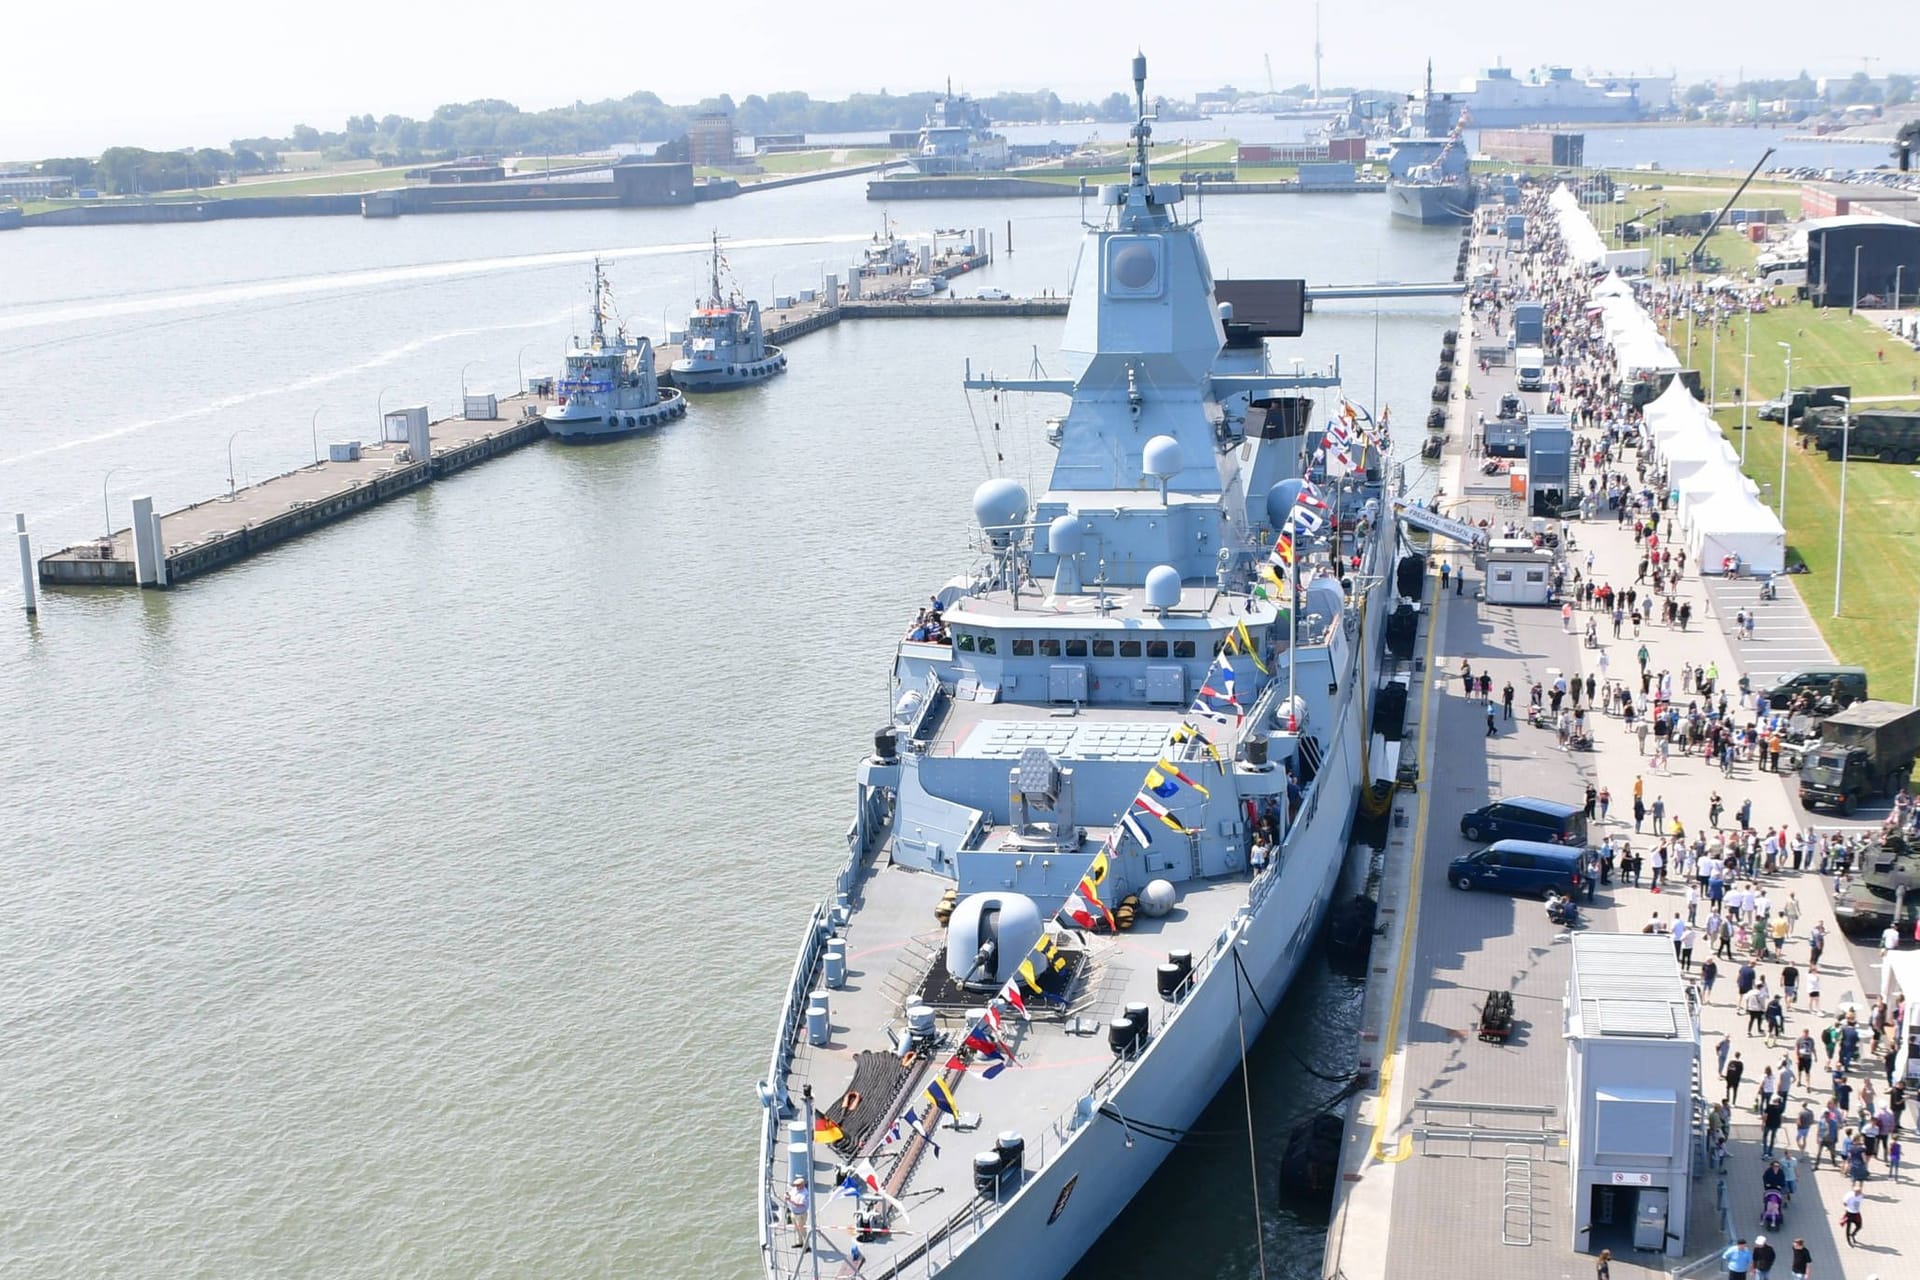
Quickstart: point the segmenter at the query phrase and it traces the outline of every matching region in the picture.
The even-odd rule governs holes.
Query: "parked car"
[[[985,288],[978,291],[975,295],[976,299],[1001,301],[1010,300],[1011,295],[1005,290],[997,288]]]
[[[1476,842],[1510,839],[1539,841],[1567,845],[1585,845],[1587,837],[1587,823],[1583,806],[1529,796],[1515,796],[1496,801],[1462,815],[1460,827],[1463,836]]]
[[[1448,880],[1460,890],[1487,889],[1541,896],[1554,892],[1571,895],[1582,886],[1582,865],[1587,853],[1585,848],[1518,839],[1498,841],[1489,848],[1454,859],[1449,865]]]

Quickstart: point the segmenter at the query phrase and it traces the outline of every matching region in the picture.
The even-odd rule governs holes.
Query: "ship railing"
[[[1002,1197],[997,1190],[991,1201],[977,1197],[927,1234],[924,1240],[890,1263],[894,1275],[905,1276],[915,1273],[930,1276],[938,1274],[954,1261],[965,1242],[978,1237],[1012,1199],[1012,1194]],[[1022,1185],[1041,1174],[1073,1137],[1062,1119],[1054,1119],[1026,1148],[1023,1158]]]
[[[772,1188],[773,1163],[778,1153],[779,1127],[790,1104],[785,1087],[803,1022],[805,1004],[831,932],[830,908],[824,903],[814,909],[792,972],[780,1015],[779,1033],[771,1055],[766,1081],[777,1101],[763,1107],[762,1143],[763,1187]],[[763,1194],[756,1201],[763,1250],[774,1248],[775,1223],[767,1210],[767,1195]]]

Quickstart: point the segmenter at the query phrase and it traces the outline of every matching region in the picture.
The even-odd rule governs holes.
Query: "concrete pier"
[[[1537,680],[1635,677],[1642,644],[1652,673],[1716,663],[1727,686],[1745,672],[1771,673],[1769,630],[1781,630],[1805,645],[1804,610],[1789,588],[1763,605],[1753,584],[1702,578],[1692,561],[1672,594],[1694,606],[1689,630],[1648,621],[1637,638],[1614,638],[1609,620],[1590,649],[1581,634],[1603,615],[1574,606],[1570,626],[1553,607],[1495,606],[1478,597],[1479,573],[1438,541],[1433,556],[1471,574],[1459,595],[1430,577],[1406,726],[1419,771],[1417,788],[1397,795],[1380,888],[1382,935],[1374,947],[1358,1058],[1370,1085],[1352,1100],[1322,1274],[1353,1280],[1420,1280],[1433,1275],[1496,1275],[1521,1280],[1558,1280],[1591,1274],[1599,1248],[1611,1248],[1613,1279],[1726,1274],[1718,1255],[1733,1237],[1766,1235],[1781,1258],[1772,1275],[1785,1276],[1793,1239],[1805,1238],[1817,1278],[1904,1275],[1900,1258],[1920,1255],[1920,1218],[1897,1209],[1910,1193],[1874,1161],[1861,1248],[1847,1247],[1833,1226],[1850,1183],[1838,1170],[1815,1171],[1791,1137],[1803,1101],[1818,1112],[1831,1092],[1817,1051],[1812,1079],[1794,1083],[1779,1155],[1797,1159],[1797,1184],[1780,1231],[1761,1228],[1762,1126],[1752,1104],[1761,1072],[1787,1056],[1802,1029],[1817,1035],[1841,1010],[1858,1008],[1862,1024],[1880,981],[1866,954],[1837,928],[1827,875],[1784,868],[1759,878],[1779,912],[1791,899],[1796,917],[1783,954],[1822,983],[1821,1009],[1788,1008],[1785,1039],[1777,1043],[1748,1032],[1733,986],[1736,961],[1721,959],[1718,990],[1696,985],[1704,938],[1683,973],[1706,1046],[1695,1072],[1690,1219],[1667,1226],[1684,1236],[1678,1259],[1633,1249],[1633,1181],[1604,1199],[1575,1196],[1581,1171],[1569,1169],[1566,1014],[1571,935],[1548,920],[1539,900],[1449,886],[1448,860],[1477,846],[1460,834],[1461,813],[1501,796],[1528,794],[1579,802],[1587,785],[1611,791],[1611,807],[1594,818],[1588,841],[1623,840],[1645,857],[1659,840],[1633,817],[1634,789],[1714,844],[1708,799],[1717,791],[1729,814],[1750,800],[1754,829],[1833,830],[1836,820],[1798,806],[1791,778],[1740,760],[1728,773],[1693,753],[1656,766],[1618,715],[1589,714],[1593,751],[1559,749],[1555,731],[1526,723],[1527,690]],[[1481,461],[1469,447],[1478,410],[1513,389],[1511,369],[1474,367],[1476,315],[1464,307],[1442,468],[1450,516],[1501,523],[1525,517],[1494,491],[1477,492]],[[1687,883],[1678,877],[1662,889],[1617,874],[1583,904],[1583,933],[1639,933],[1657,913],[1663,928],[1687,908]],[[1578,545],[1565,567],[1621,588],[1634,583],[1641,551],[1630,525],[1608,518],[1569,522]],[[1724,1094],[1713,1050],[1724,1040],[1746,1057],[1749,1088],[1732,1112],[1726,1162],[1709,1163],[1701,1118]],[[1513,720],[1448,681],[1463,661],[1519,692]],[[1478,1008],[1491,990],[1511,993],[1515,1030],[1502,1044],[1477,1040]],[[1733,635],[1734,608],[1767,611],[1755,642]],[[1820,923],[1830,941],[1817,969],[1809,962],[1808,935]],[[1854,1074],[1854,1087],[1881,1073],[1879,1057],[1865,1057]],[[1610,465],[1632,477],[1640,458],[1630,449]],[[1778,990],[1780,960],[1755,966]],[[1516,282],[1526,260],[1501,263]],[[1475,246],[1491,262],[1499,241]],[[1871,829],[1884,811],[1849,826]]]
[[[145,514],[154,536],[135,538],[131,526],[105,538],[65,548],[39,560],[39,581],[44,585],[175,585],[333,523],[403,493],[546,437],[536,400],[521,395],[500,401],[502,417],[496,420],[443,419],[431,425],[431,458],[419,462],[404,443],[363,443],[358,461],[321,461],[165,515],[151,512],[150,498],[135,502],[136,522]],[[140,545],[151,542],[153,558],[143,562]]]

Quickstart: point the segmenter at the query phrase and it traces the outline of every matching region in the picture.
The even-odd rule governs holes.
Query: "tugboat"
[[[787,360],[779,348],[765,343],[758,303],[740,298],[737,288],[723,292],[722,282],[723,262],[717,231],[712,240],[710,296],[690,314],[681,357],[670,366],[673,384],[689,392],[725,390],[762,382],[785,370]]]
[[[556,390],[556,402],[541,413],[551,438],[568,443],[600,442],[638,434],[685,415],[687,402],[680,391],[658,385],[652,347],[646,338],[633,339],[616,319],[613,339],[609,342],[606,331],[613,314],[611,287],[597,258],[593,278],[593,324],[585,345],[576,337],[565,358],[565,372]]]
[[[974,489],[972,559],[901,627],[882,723],[858,769],[856,805],[833,887],[806,925],[777,1016],[763,1080],[754,1207],[766,1280],[806,1275],[1059,1280],[1121,1214],[1155,1216],[1155,1206],[1128,1204],[1227,1081],[1301,967],[1313,962],[1362,796],[1395,547],[1388,441],[1340,392],[1339,370],[1280,372],[1264,344],[1298,329],[1282,308],[1259,316],[1221,299],[1194,224],[1177,216],[1182,186],[1150,179],[1144,57],[1134,58],[1135,153],[1128,180],[1098,191],[1107,217],[1084,235],[1063,340],[1064,379],[967,378],[967,389],[1067,396],[1049,436],[1059,455],[1043,493],[1001,475]],[[1320,435],[1318,397],[1337,420]]]

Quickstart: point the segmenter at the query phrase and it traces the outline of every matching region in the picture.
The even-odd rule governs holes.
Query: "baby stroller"
[[[1783,1224],[1785,1203],[1784,1195],[1778,1190],[1767,1190],[1763,1198],[1763,1206],[1761,1222],[1763,1229],[1771,1231],[1780,1229]]]

